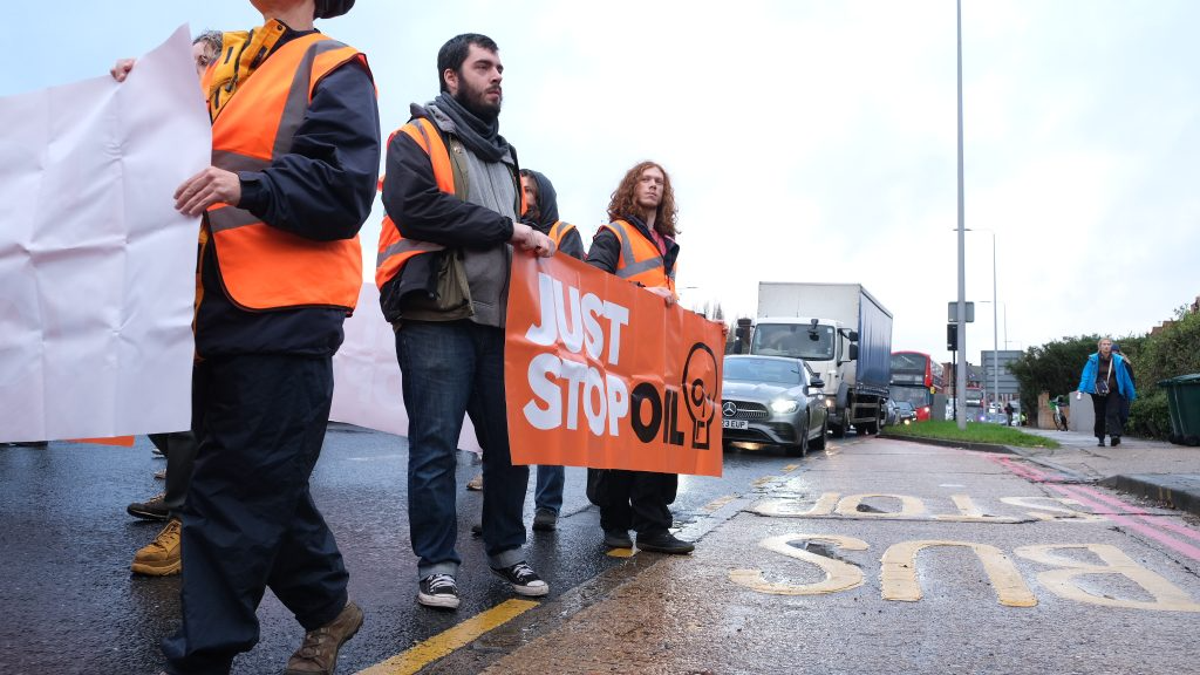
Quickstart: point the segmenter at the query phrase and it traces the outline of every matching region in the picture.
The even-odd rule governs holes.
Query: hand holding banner
[[[666,307],[662,298],[624,280],[564,256],[543,259],[514,254],[506,328],[505,375],[510,445],[514,463],[580,466],[714,476],[722,474],[722,440],[719,414],[723,344],[721,325],[677,306]]]

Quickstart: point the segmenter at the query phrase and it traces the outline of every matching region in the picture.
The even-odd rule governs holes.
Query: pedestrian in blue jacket
[[[1118,353],[1113,353],[1113,341],[1107,337],[1098,341],[1098,352],[1090,355],[1082,371],[1077,398],[1081,398],[1084,393],[1091,395],[1095,414],[1094,433],[1098,440],[1097,447],[1105,447],[1105,433],[1110,436],[1113,448],[1120,444],[1123,431],[1122,409],[1123,401],[1133,401],[1136,397],[1136,391],[1124,358]]]

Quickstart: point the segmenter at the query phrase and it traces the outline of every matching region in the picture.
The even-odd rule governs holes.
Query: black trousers
[[[1121,414],[1123,397],[1115,392],[1102,396],[1094,394],[1091,395],[1094,411],[1094,435],[1101,440],[1105,437],[1107,428],[1107,434],[1114,437],[1119,437],[1123,435],[1123,427]]]
[[[338,546],[309,493],[309,480],[322,448],[331,403],[333,382],[331,359],[278,355],[250,355],[207,359],[196,367],[193,424],[199,444],[183,514],[182,547],[181,628],[162,643],[171,673],[227,673],[236,654],[250,649],[260,638],[256,610],[268,586],[307,631],[330,623],[346,605],[348,576]]]
[[[589,469],[588,484],[588,497],[601,509],[601,527],[605,530],[635,531],[641,536],[653,536],[666,532],[672,525],[673,519],[669,506],[675,499],[678,483],[678,475],[635,471]]]
[[[180,517],[190,482],[197,446],[196,439],[191,431],[183,431],[163,434],[149,434],[150,439],[164,454],[167,464],[166,469],[164,503],[173,517]]]

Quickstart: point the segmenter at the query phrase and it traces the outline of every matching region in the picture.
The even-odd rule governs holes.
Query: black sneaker
[[[632,548],[634,544],[626,531],[616,529],[604,530],[604,544],[611,548]]]
[[[417,598],[420,604],[429,607],[449,609],[458,609],[460,602],[457,586],[453,576],[448,574],[440,573],[430,575],[422,579],[419,584],[419,590]]]
[[[537,508],[533,520],[532,529],[536,531],[552,531],[556,529],[557,514],[553,510],[546,508]]]
[[[505,568],[491,568],[495,574],[510,583],[514,591],[520,595],[532,597],[545,596],[549,591],[549,585],[538,576],[526,562],[522,561]]]
[[[1101,439],[1098,439],[1097,447],[1105,447],[1105,442],[1103,438],[1099,438]]]
[[[1121,441],[1121,436],[1111,436],[1111,446],[1116,447],[1120,445]]]
[[[477,537],[482,536],[483,532],[483,527],[481,522],[472,524],[471,529],[472,535]]]
[[[165,493],[154,496],[145,503],[132,503],[127,506],[127,511],[131,516],[151,520],[167,521],[170,517],[170,513],[164,502]]]
[[[669,532],[665,532],[655,535],[639,535],[637,543],[639,549],[648,551],[671,554],[684,554],[692,552],[695,548],[692,543],[677,538]]]

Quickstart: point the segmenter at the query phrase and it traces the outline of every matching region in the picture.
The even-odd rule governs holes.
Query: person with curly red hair
[[[669,176],[660,164],[644,160],[628,171],[612,196],[608,209],[609,223],[602,226],[593,239],[587,258],[589,264],[636,284],[663,298],[668,307],[676,302],[675,269],[680,246],[675,242],[677,209]],[[634,545],[628,534],[631,528],[637,532],[637,546],[643,550],[675,554],[690,553],[694,544],[676,538],[670,531],[673,519],[669,506],[676,498],[678,475],[651,472],[589,469],[588,498],[600,508],[604,542],[610,548],[629,548]]]

